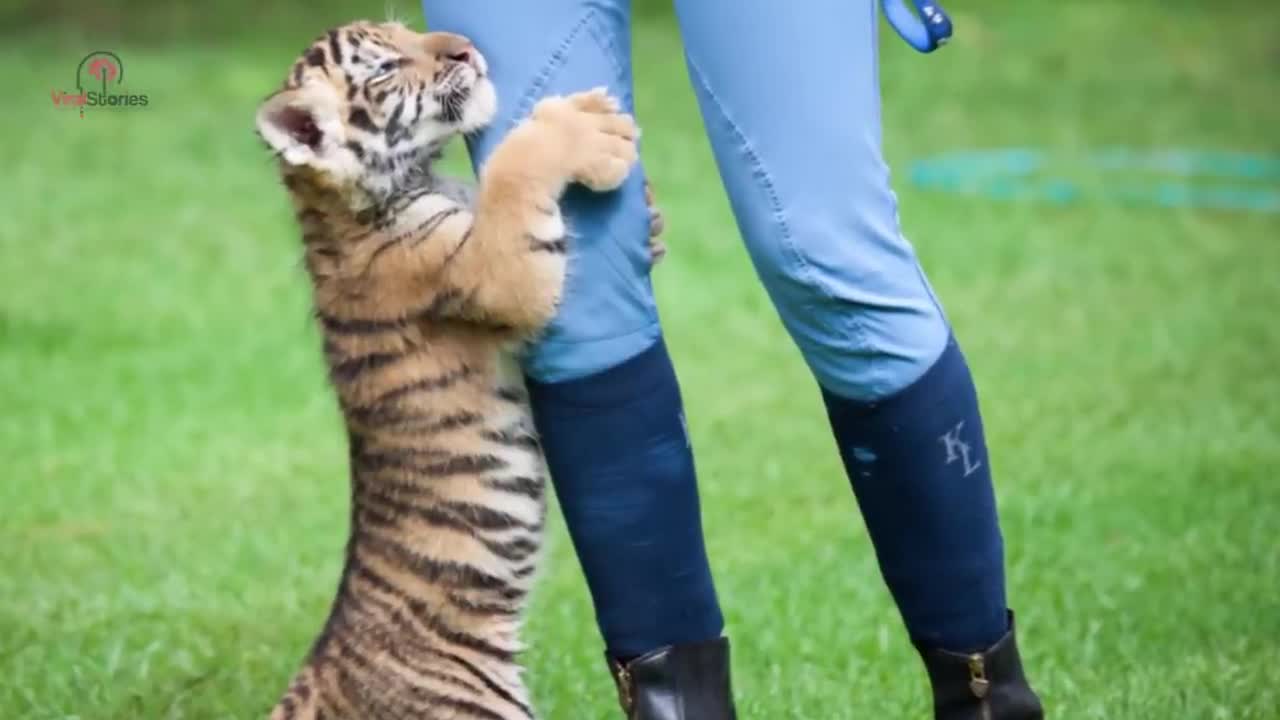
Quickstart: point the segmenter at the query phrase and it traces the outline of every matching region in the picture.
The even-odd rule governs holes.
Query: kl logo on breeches
[[[971,458],[971,445],[960,438],[960,433],[964,426],[964,421],[960,421],[949,431],[939,437],[939,442],[943,444],[946,454],[945,464],[951,464],[957,461],[961,461],[964,472],[962,476],[967,477],[982,466],[982,460]]]

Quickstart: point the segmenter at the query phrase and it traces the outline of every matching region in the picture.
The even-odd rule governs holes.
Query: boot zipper
[[[984,659],[981,654],[975,653],[968,659],[968,666],[970,678],[969,683],[970,692],[980,701],[979,707],[982,720],[991,720],[991,713],[988,696],[990,682],[986,676]]]
[[[617,666],[616,675],[620,700],[625,714],[627,718],[631,718],[633,701],[631,687],[631,676],[626,666],[619,663]]]

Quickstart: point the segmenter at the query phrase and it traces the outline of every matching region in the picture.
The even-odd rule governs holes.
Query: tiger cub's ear
[[[309,165],[323,169],[328,151],[343,141],[345,133],[338,115],[336,95],[330,89],[316,86],[304,86],[282,90],[267,98],[258,109],[256,120],[258,134],[275,152],[291,165]]]

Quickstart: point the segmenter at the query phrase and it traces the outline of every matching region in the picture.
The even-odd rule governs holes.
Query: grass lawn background
[[[323,620],[338,575],[347,522],[344,436],[325,382],[293,223],[267,157],[251,133],[252,110],[310,38],[335,21],[384,14],[383,3],[104,3],[90,9],[62,0],[0,6],[0,61],[6,81],[0,124],[0,648],[0,718],[261,718],[283,688]],[[1242,2],[952,2],[957,39],[928,59],[883,35],[886,141],[907,228],[964,344],[980,386],[1008,548],[1010,590],[1029,669],[1055,719],[1266,720],[1280,717],[1280,374],[1280,215],[1082,203],[1061,206],[957,197],[916,190],[906,181],[911,160],[946,150],[1007,146],[1045,147],[1064,157],[1107,145],[1280,152],[1280,9]],[[670,254],[655,276],[670,348],[678,365],[700,472],[707,537],[734,645],[735,679],[742,718],[926,718],[926,684],[881,581],[808,374],[773,313],[740,246],[688,86],[673,21],[661,4],[642,1],[636,24],[637,97],[647,166],[667,215]],[[528,626],[530,680],[545,718],[616,718],[584,584],[559,517]],[[123,55],[128,89],[152,96],[146,111],[78,115],[51,107],[50,89],[71,89],[78,59],[104,46]],[[401,16],[419,22],[417,9],[400,1]]]

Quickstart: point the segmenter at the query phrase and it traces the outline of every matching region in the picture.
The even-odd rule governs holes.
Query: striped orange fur
[[[357,22],[329,31],[301,55],[280,91],[265,100],[257,115],[258,132],[275,153],[298,219],[330,376],[348,431],[352,500],[350,539],[336,599],[322,631],[271,716],[272,720],[510,719],[535,717],[518,662],[520,616],[535,573],[545,517],[545,469],[518,374],[510,370],[511,348],[535,335],[555,312],[564,279],[568,237],[556,202],[567,184],[577,181],[602,192],[619,186],[637,161],[636,125],[603,90],[542,100],[489,157],[474,191],[439,177],[430,168],[447,140],[487,124],[496,107],[483,56],[463,37],[441,33],[418,34],[398,24]]]

